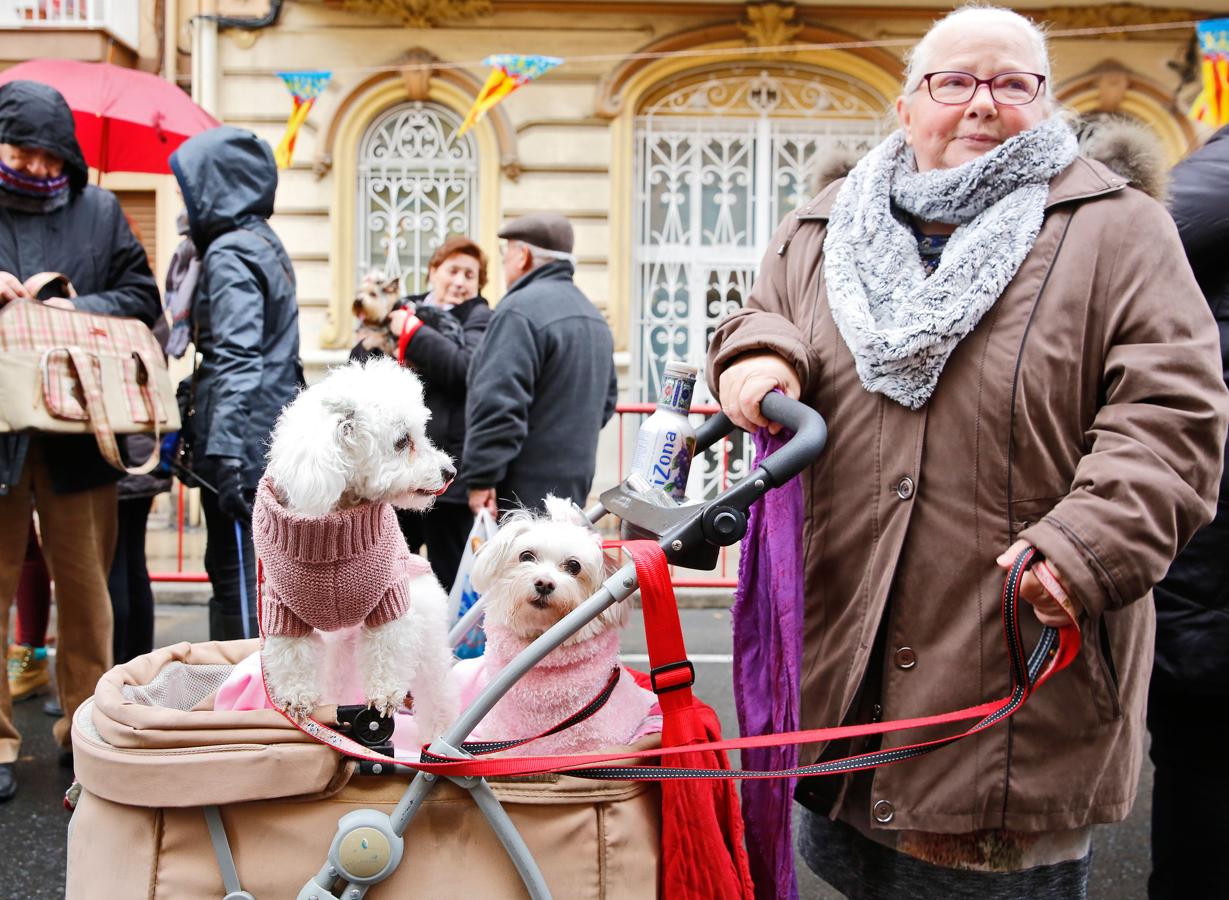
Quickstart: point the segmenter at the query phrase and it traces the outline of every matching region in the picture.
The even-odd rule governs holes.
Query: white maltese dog
[[[479,549],[471,576],[475,590],[484,597],[486,648],[482,658],[462,661],[453,669],[466,703],[520,651],[598,590],[607,572],[600,538],[573,503],[547,496],[545,517],[522,511],[506,516],[496,536]],[[588,719],[556,735],[538,740],[512,753],[565,753],[626,745],[645,734],[660,730],[660,718],[651,715],[656,697],[636,685],[634,677],[619,664],[619,629],[627,622],[627,607],[620,601],[600,613],[519,680],[485,718],[474,735],[486,739],[530,738],[561,722],[590,702],[619,669],[619,679],[606,705]]]
[[[447,642],[447,597],[423,558],[410,553],[396,521],[394,508],[427,510],[456,475],[449,457],[435,448],[424,434],[429,416],[418,377],[391,360],[380,358],[333,369],[321,382],[303,391],[280,415],[272,437],[268,466],[259,488],[253,516],[253,535],[261,569],[262,662],[267,688],[274,704],[296,718],[310,715],[324,698],[321,683],[336,660],[326,661],[322,633],[358,628],[354,640],[334,642],[354,656],[341,667],[356,672],[365,702],[387,716],[403,706],[407,692],[412,694],[419,735],[437,736],[455,717],[456,701],[447,677],[452,657]]]

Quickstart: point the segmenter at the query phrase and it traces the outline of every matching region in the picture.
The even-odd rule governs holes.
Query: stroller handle
[[[794,433],[785,444],[759,463],[749,475],[709,502],[672,507],[661,507],[647,502],[622,483],[604,492],[598,504],[586,513],[591,522],[612,511],[623,520],[624,537],[644,537],[658,540],[671,563],[699,570],[711,569],[716,562],[718,547],[736,544],[746,533],[750,505],[769,490],[783,485],[819,457],[827,441],[827,426],[821,414],[802,403],[775,392],[762,398],[761,409],[766,418],[782,425]],[[719,412],[696,429],[696,454],[710,448],[733,431],[735,426],[725,414]]]
[[[800,472],[820,455],[827,441],[827,428],[825,420],[818,412],[805,404],[774,391],[764,396],[761,402],[761,411],[766,418],[783,426],[794,433],[787,443],[760,463],[760,467],[768,473],[774,487],[782,485]],[[735,430],[735,426],[725,413],[717,413],[707,420],[696,430],[697,454],[705,450]]]

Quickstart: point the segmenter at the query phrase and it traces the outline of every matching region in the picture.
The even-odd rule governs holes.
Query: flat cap
[[[512,241],[519,241],[543,249],[568,254],[573,252],[574,238],[573,229],[569,221],[561,215],[552,213],[543,213],[521,216],[507,223],[498,233],[498,237]]]

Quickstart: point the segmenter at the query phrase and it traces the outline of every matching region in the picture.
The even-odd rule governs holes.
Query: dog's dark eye
[[[394,448],[397,453],[402,453],[408,450],[412,452],[413,450],[413,441],[409,434],[404,434],[394,443]]]
[[[527,550],[520,552],[519,561],[523,563],[528,563],[535,562],[536,558],[533,552]]]
[[[562,567],[565,572],[574,577],[580,574],[582,567],[578,560],[571,558],[563,563]]]

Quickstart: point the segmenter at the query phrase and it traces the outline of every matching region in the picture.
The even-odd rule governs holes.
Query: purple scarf
[[[742,736],[797,731],[800,720],[800,673],[803,619],[803,558],[801,540],[803,501],[801,481],[797,478],[771,491],[751,507],[747,537],[743,541],[733,612],[733,689]],[[797,899],[791,826],[792,794],[796,779],[743,780],[741,790],[746,839],[757,898]],[[779,769],[797,766],[797,746],[742,750],[744,769]],[[771,436],[762,428],[755,435],[756,463],[784,444],[789,433]]]

